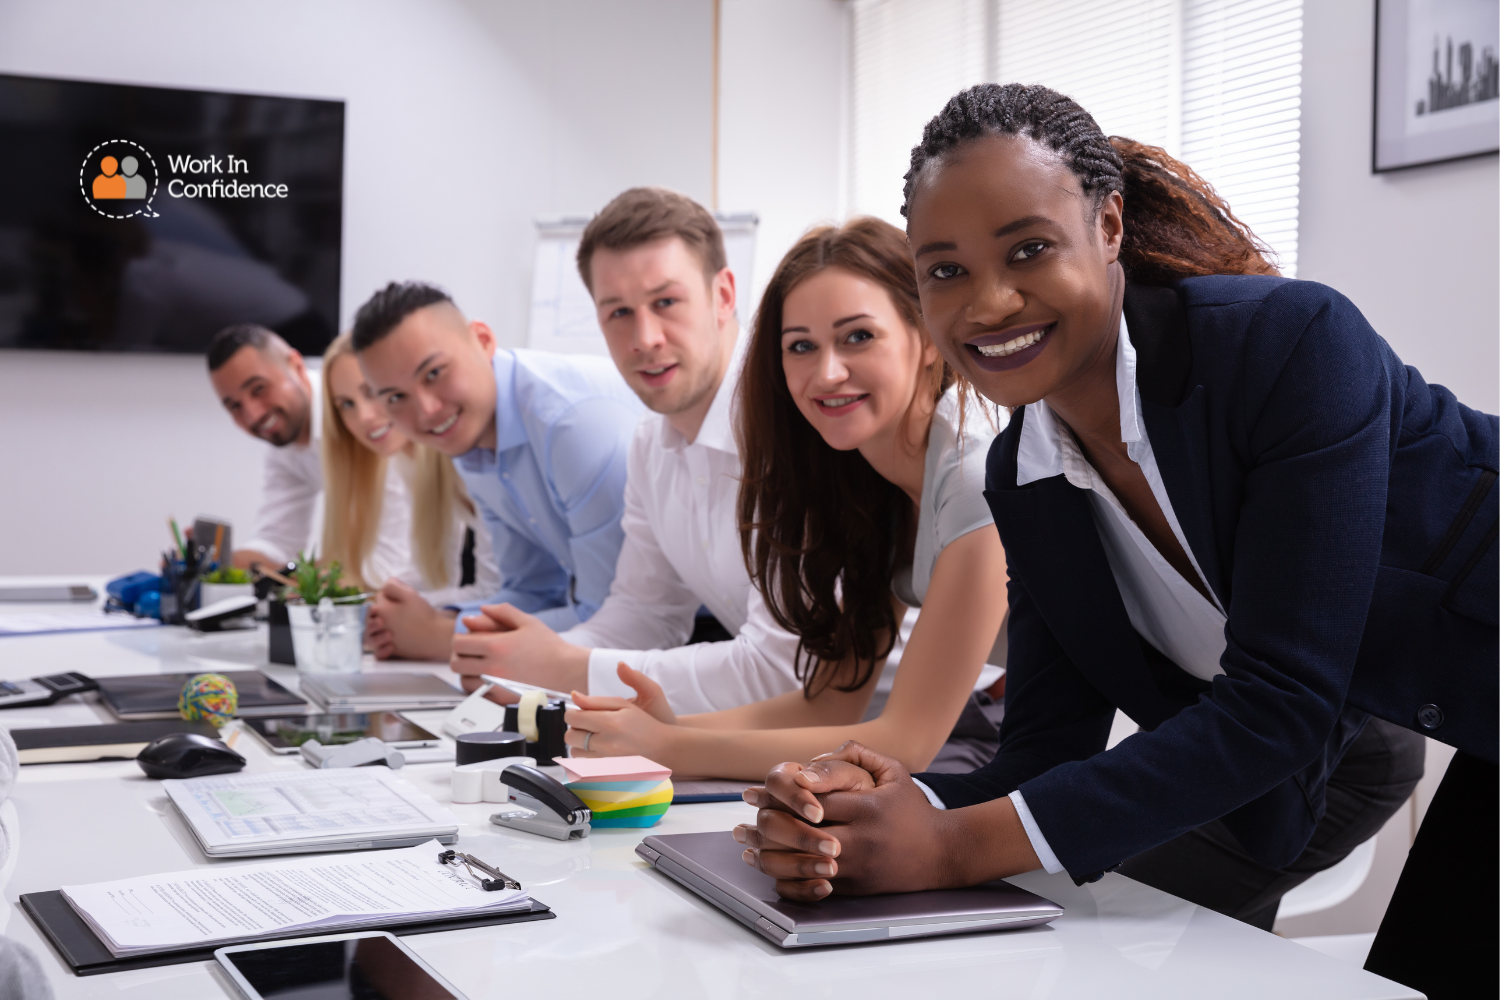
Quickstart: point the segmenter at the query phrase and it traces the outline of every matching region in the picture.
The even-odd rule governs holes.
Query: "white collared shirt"
[[[1017,486],[1063,474],[1072,486],[1089,491],[1095,524],[1130,622],[1138,633],[1183,670],[1205,681],[1223,672],[1220,661],[1226,647],[1224,628],[1228,618],[1216,598],[1209,600],[1171,566],[1139,528],[1083,454],[1072,434],[1042,400],[1026,405],[1017,455]],[[1117,346],[1116,378],[1120,409],[1121,439],[1131,460],[1139,466],[1176,539],[1202,580],[1202,571],[1175,515],[1142,420],[1136,370],[1136,354],[1122,315]],[[1029,810],[1019,789],[1010,793],[1032,845],[1048,873],[1063,870]],[[937,797],[923,785],[930,801]]]
[[[617,662],[624,661],[660,683],[675,713],[686,714],[723,710],[801,689],[793,669],[798,638],[775,625],[749,577],[740,546],[737,503],[741,465],[733,430],[733,404],[749,335],[740,333],[729,367],[695,439],[690,443],[660,414],[649,414],[637,426],[629,453],[622,525],[625,537],[608,597],[588,621],[561,634],[566,641],[591,648],[588,673],[589,693],[628,696],[635,694],[617,678]],[[735,639],[687,646],[700,605],[706,607]]]
[[[254,537],[238,541],[235,547],[258,551],[282,563],[289,561],[308,546],[323,481],[321,461],[321,388],[316,372],[308,372],[310,436],[306,446],[295,442],[281,447],[268,444],[264,465],[264,481],[261,506],[257,516]]]

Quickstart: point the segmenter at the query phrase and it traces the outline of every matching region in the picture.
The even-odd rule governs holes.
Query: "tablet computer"
[[[225,947],[215,950],[214,958],[245,1000],[366,1000],[383,997],[417,1000],[464,1000],[464,995],[394,935],[381,931],[368,931]]]
[[[742,847],[726,832],[648,836],[635,852],[659,871],[777,945],[786,948],[859,943],[1031,927],[1055,920],[1065,912],[1061,905],[1000,880],[968,888],[856,897],[836,895],[808,905],[777,897],[772,878],[744,863]]]
[[[437,746],[441,742],[438,736],[394,712],[371,712],[367,713],[338,713],[242,719],[242,723],[274,752],[281,754],[295,754],[307,740],[315,739],[325,746],[354,742],[369,737],[375,737],[398,749],[413,749]]]

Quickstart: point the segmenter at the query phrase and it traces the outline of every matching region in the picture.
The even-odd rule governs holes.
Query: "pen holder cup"
[[[178,625],[185,623],[185,614],[199,608],[200,579],[189,571],[181,560],[163,561],[158,618],[165,624]]]
[[[287,607],[298,671],[314,673],[341,673],[358,672],[361,666],[365,625],[368,605],[362,603],[338,605],[326,600],[317,606],[290,603]]]

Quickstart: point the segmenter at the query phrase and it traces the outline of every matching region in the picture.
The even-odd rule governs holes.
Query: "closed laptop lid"
[[[918,924],[977,921],[998,917],[1042,917],[1047,920],[1063,914],[1062,907],[1040,896],[1001,881],[968,888],[870,896],[832,896],[812,905],[793,902],[776,896],[773,879],[745,863],[742,857],[745,848],[734,840],[731,832],[722,832],[649,836],[641,844],[678,864],[785,930],[800,933]]]
[[[303,692],[323,700],[329,699],[356,700],[450,700],[455,704],[463,699],[463,693],[438,677],[430,674],[410,672],[374,672],[366,673],[304,675],[300,681]]]
[[[97,678],[100,697],[115,714],[122,717],[157,715],[177,718],[179,697],[184,686],[196,673],[171,673]],[[261,672],[252,670],[219,672],[235,684],[238,695],[238,714],[264,714],[273,711],[284,715],[287,708],[300,708],[305,704],[303,700]],[[205,670],[198,673],[214,672]]]

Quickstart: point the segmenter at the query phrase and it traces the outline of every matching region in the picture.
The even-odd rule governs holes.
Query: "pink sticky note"
[[[671,776],[671,769],[638,755],[630,756],[587,758],[558,758],[556,762],[567,772],[570,781],[630,781],[661,780]]]

